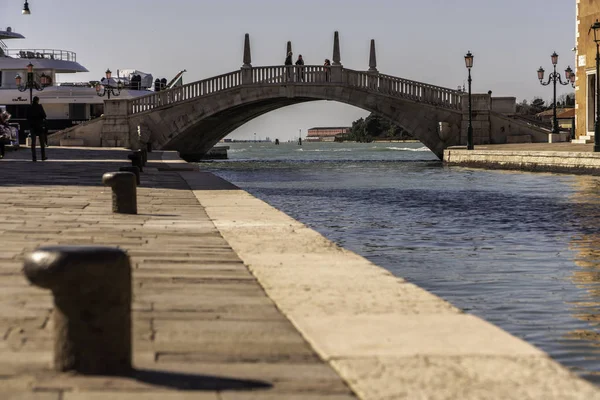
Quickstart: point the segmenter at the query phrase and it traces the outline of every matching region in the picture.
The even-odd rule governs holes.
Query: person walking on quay
[[[297,66],[298,72],[298,77],[299,81],[304,81],[304,70],[303,65],[304,67],[304,61],[302,57],[302,55],[299,55],[297,60],[295,64]]]
[[[292,58],[293,53],[290,51],[288,53],[284,63],[286,70],[287,81],[290,81],[292,77],[292,67],[293,63]]]
[[[331,63],[329,59],[325,59],[324,64],[325,77],[325,81],[328,82],[330,81],[331,67]]]
[[[46,115],[43,106],[39,102],[39,97],[35,96],[32,103],[27,110],[27,119],[29,123],[31,138],[32,161],[37,162],[36,153],[36,137],[39,137],[42,160],[46,160],[47,158],[45,153],[46,139],[45,123]]]

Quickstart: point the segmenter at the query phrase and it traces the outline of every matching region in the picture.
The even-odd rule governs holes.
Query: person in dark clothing
[[[329,82],[331,78],[331,63],[329,59],[325,59],[324,63],[325,79],[326,82]]]
[[[292,67],[293,63],[292,58],[293,53],[291,52],[292,51],[288,52],[284,65],[286,66],[286,73],[287,79],[289,82],[292,78]]]
[[[298,74],[298,78],[300,81],[304,81],[304,70],[303,65],[304,67],[304,61],[302,57],[302,55],[299,55],[297,60],[295,64],[297,66]]]
[[[40,137],[40,147],[42,160],[47,160],[45,152],[46,140],[47,142],[46,135],[45,126],[46,114],[43,107],[39,102],[39,97],[35,96],[32,103],[27,110],[27,119],[29,123],[31,138],[32,161],[37,161],[36,154],[36,137]]]

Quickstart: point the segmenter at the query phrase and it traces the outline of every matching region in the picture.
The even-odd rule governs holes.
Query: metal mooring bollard
[[[137,214],[136,178],[134,174],[130,172],[111,172],[103,174],[102,181],[106,185],[112,187],[112,209],[114,213]]]
[[[132,166],[137,166],[140,170],[140,172],[143,172],[143,167],[142,163],[141,154],[140,152],[134,152],[128,155],[128,159],[130,159],[132,163]]]
[[[136,184],[139,186],[141,183],[140,176],[140,172],[138,167],[134,166],[123,166],[125,167],[120,167],[119,170],[121,172],[130,172],[134,174],[136,178]]]
[[[73,371],[83,374],[106,375],[121,375],[130,372],[132,365],[132,337],[131,308],[132,296],[131,267],[128,255],[118,248],[95,246],[55,246],[39,248],[25,256],[23,271],[27,279],[34,285],[51,290],[54,298],[53,320],[54,324],[54,369],[58,371]]]

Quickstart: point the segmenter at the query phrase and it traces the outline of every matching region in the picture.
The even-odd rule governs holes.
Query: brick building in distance
[[[343,136],[347,135],[350,131],[351,127],[315,127],[309,129],[307,134],[306,141],[317,142],[333,142],[337,136]]]

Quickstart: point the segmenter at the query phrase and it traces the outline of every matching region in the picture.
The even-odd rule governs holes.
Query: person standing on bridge
[[[331,68],[331,63],[329,59],[325,59],[324,63],[325,81],[328,82],[330,81],[331,77],[330,78]]]
[[[292,68],[293,64],[292,57],[293,54],[290,50],[288,53],[284,63],[286,70],[287,81],[291,81],[292,79]]]
[[[297,60],[295,64],[297,66],[298,72],[298,80],[300,81],[304,81],[304,70],[303,65],[304,67],[304,61],[302,57],[302,55],[299,55]]]
[[[46,114],[43,106],[39,102],[39,97],[35,96],[27,111],[27,119],[29,123],[31,138],[32,161],[37,162],[36,153],[36,137],[39,136],[42,161],[47,159],[45,152],[46,140],[47,142],[45,127]]]

